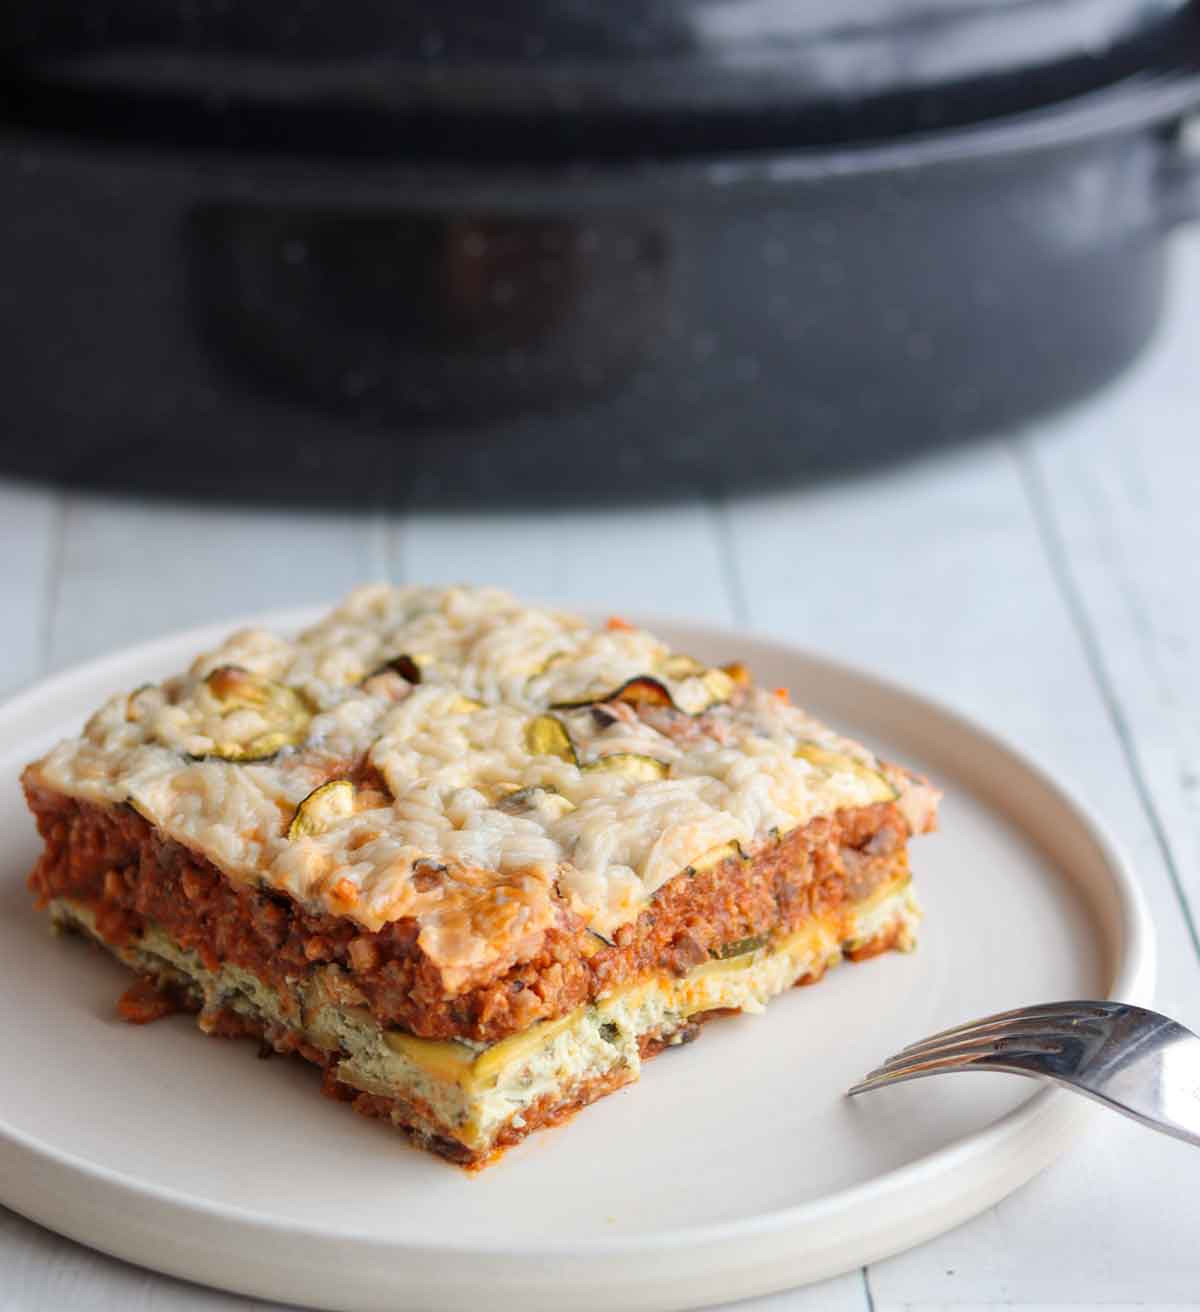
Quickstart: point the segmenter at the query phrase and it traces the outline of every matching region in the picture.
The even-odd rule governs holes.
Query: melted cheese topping
[[[774,694],[745,686],[677,655],[649,633],[621,628],[594,630],[574,616],[524,605],[498,589],[381,587],[360,588],[325,620],[291,640],[259,630],[243,630],[166,683],[113,697],[89,722],[81,736],[58,745],[36,768],[43,782],[62,792],[99,803],[130,803],[159,830],[213,862],[230,877],[286,891],[313,909],[350,917],[371,931],[405,916],[419,921],[421,946],[440,967],[451,991],[535,950],[546,929],[562,920],[564,902],[603,934],[633,919],[658,887],[714,848],[734,841],[747,850],[819,815],[912,791],[912,781]],[[287,833],[299,805],[320,783],[373,766],[388,788],[359,787],[356,803]],[[648,677],[660,704],[578,705]],[[568,748],[550,750],[529,735],[532,720],[550,713],[567,733]]]

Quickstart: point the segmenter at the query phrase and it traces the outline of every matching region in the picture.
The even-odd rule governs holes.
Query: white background
[[[629,613],[660,613],[749,627],[871,667],[958,706],[1024,744],[1087,795],[1131,853],[1157,922],[1161,953],[1159,1007],[1200,1030],[1200,372],[1200,238],[1177,239],[1169,316],[1159,339],[1134,370],[1084,406],[993,442],[866,478],[770,496],[634,511],[461,516],[233,511],[66,495],[1,481],[0,691],[11,691],[44,673],[180,627],[259,610],[329,600],[363,579],[498,582],[536,598]],[[1200,1152],[1111,1116],[1050,1172],[974,1221],[916,1250],[818,1287],[739,1305],[754,1312],[1021,1309],[1200,1307]],[[77,1246],[0,1209],[0,1309],[222,1312],[266,1306],[144,1272]]]

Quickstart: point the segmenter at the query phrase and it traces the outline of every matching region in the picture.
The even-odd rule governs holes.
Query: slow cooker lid
[[[251,5],[229,0],[10,0],[0,13],[4,116],[99,135],[359,153],[563,153],[615,153],[810,144],[892,136],[1017,112],[1096,88],[1195,47],[1195,11],[1189,0],[540,0],[412,0],[400,5],[368,0],[257,0]]]

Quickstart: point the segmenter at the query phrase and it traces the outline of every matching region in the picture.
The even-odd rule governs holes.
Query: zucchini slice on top
[[[414,685],[422,683],[421,666],[415,658],[408,654],[400,654],[388,660],[372,671],[366,678],[369,679],[385,673],[391,672],[399,675]]]
[[[566,728],[558,718],[552,715],[544,714],[536,717],[528,724],[525,734],[526,749],[534,756],[552,756],[577,765],[578,759],[576,752]]]
[[[716,705],[729,701],[738,686],[733,678],[722,669],[712,668],[699,675],[687,678],[678,685],[674,698],[676,707],[690,715],[699,715]]]
[[[265,678],[237,666],[221,666],[211,672],[204,680],[207,690],[218,704],[223,718],[245,710],[254,711],[266,727],[247,739],[214,737],[213,747],[203,755],[236,762],[249,762],[267,759],[285,747],[300,744],[307,734],[313,711],[304,696],[294,688]]]
[[[899,795],[896,789],[880,771],[857,758],[813,742],[802,742],[795,748],[795,755],[807,761],[826,777],[843,773],[853,775],[869,786],[871,802],[895,801]]]
[[[618,752],[598,757],[581,766],[584,772],[595,772],[616,773],[633,780],[642,781],[651,781],[667,777],[670,768],[668,764],[656,758],[638,753]]]
[[[647,675],[640,675],[627,680],[615,689],[553,704],[552,709],[571,709],[608,702],[619,701],[634,705],[650,705],[673,706],[674,702],[666,686],[659,680]]]
[[[739,686],[734,678],[721,669],[706,669],[686,657],[670,657],[664,664],[664,674],[671,679],[670,669],[675,669],[679,673],[673,692],[662,680],[650,675],[639,675],[627,680],[615,689],[553,704],[552,709],[568,709],[619,701],[635,706],[658,706],[671,708],[691,716],[699,715],[716,705],[728,701]],[[687,662],[686,667],[676,662]]]
[[[575,809],[575,804],[552,788],[542,785],[534,785],[505,792],[494,804],[496,809],[506,814],[519,815],[540,807],[549,812],[560,816]]]
[[[306,796],[299,804],[287,832],[288,840],[321,834],[336,820],[346,818],[354,813],[356,791],[352,781],[345,779],[334,779],[320,785]]]

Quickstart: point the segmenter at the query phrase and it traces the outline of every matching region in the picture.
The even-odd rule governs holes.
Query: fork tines
[[[994,1069],[1008,1063],[1016,1064],[1036,1054],[1048,1056],[1062,1052],[1068,1044],[1104,1037],[1105,1024],[1121,1004],[1089,1002],[1067,1002],[1017,1009],[976,1020],[940,1032],[905,1047],[848,1090],[851,1095],[921,1076],[959,1069]]]

